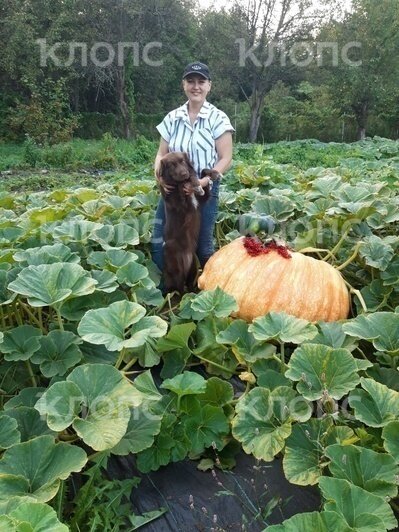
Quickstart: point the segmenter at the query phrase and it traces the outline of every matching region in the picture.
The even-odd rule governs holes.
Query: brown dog
[[[165,292],[171,292],[176,291],[183,294],[186,285],[189,289],[193,288],[197,272],[195,257],[200,227],[200,213],[199,204],[208,200],[210,196],[210,185],[202,188],[187,154],[180,152],[170,152],[161,159],[160,169],[159,173],[165,185],[173,186],[172,192],[167,193],[162,186],[161,191],[164,199],[166,219],[164,230],[164,278]],[[210,170],[202,170],[201,177],[208,175],[213,179],[219,177],[218,172]],[[192,185],[193,191],[190,195],[186,193],[183,187],[188,181]]]

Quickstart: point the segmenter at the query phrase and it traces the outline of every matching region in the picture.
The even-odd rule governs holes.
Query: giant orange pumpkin
[[[233,241],[216,252],[205,265],[204,270],[198,281],[199,288],[205,290],[213,290],[218,286],[236,299],[239,309],[234,316],[250,321],[271,311],[282,312],[311,321],[332,321],[347,318],[349,310],[349,294],[341,274],[329,264],[297,252],[289,250],[284,246],[272,242],[265,245],[253,238],[243,237]]]

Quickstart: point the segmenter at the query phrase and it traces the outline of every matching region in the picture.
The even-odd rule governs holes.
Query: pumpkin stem
[[[344,281],[348,288],[350,292],[357,296],[361,304],[363,311],[367,313],[368,311],[368,309],[363,297],[361,294],[361,292],[353,287],[350,283],[345,280]]]
[[[355,260],[359,251],[362,241],[361,241],[356,244],[353,254],[344,262],[341,265],[334,267],[339,271],[343,269]]]
[[[281,370],[284,372],[285,360],[285,346],[284,342],[280,342],[280,354],[282,366]]]
[[[348,227],[344,232],[339,240],[332,250],[328,252],[326,256],[321,260],[326,261],[330,258],[334,257],[337,252],[340,248],[344,242],[348,234],[351,227]]]

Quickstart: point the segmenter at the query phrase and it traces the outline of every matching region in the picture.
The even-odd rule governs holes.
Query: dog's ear
[[[164,178],[163,179],[167,180],[169,177],[168,165],[162,158],[160,162],[159,175]]]

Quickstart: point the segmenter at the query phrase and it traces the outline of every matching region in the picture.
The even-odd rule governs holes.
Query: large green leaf
[[[53,330],[47,336],[40,338],[40,349],[31,357],[31,361],[36,364],[40,364],[40,369],[44,376],[49,378],[57,375],[62,376],[72,367],[76,365],[81,360],[82,355],[78,345],[82,343],[81,338],[68,331]]]
[[[360,315],[344,324],[343,329],[345,333],[354,337],[371,341],[376,349],[390,354],[396,357],[399,353],[399,314],[392,312],[377,312],[377,313],[366,315]]]
[[[381,238],[375,235],[371,235],[371,236],[364,238],[359,250],[360,256],[364,258],[366,263],[376,269],[385,271],[394,254],[393,248]]]
[[[134,286],[142,280],[148,277],[149,273],[148,269],[144,266],[136,262],[132,261],[118,269],[117,274],[117,279],[120,284],[125,284],[129,286]]]
[[[42,334],[39,329],[30,325],[22,325],[15,328],[5,331],[3,339],[0,345],[0,352],[5,354],[5,360],[11,361],[28,360],[34,353],[40,349],[40,338]]]
[[[360,381],[357,371],[358,369],[356,361],[349,351],[345,349],[335,349],[324,345],[316,344],[304,344],[296,349],[290,359],[285,376],[294,381],[298,381],[297,388],[300,393],[309,400],[317,400],[323,397],[326,393],[335,399],[340,399],[351,390],[355,388]]]
[[[53,384],[43,395],[36,404],[37,410],[43,415],[47,415],[47,423],[52,430],[59,431],[71,425],[86,444],[99,451],[111,448],[117,445],[126,432],[130,416],[130,407],[139,406],[143,400],[143,395],[116,369],[112,366],[101,364],[87,364],[75,368],[67,378],[67,380]]]
[[[202,404],[209,404],[215,406],[223,406],[227,404],[233,400],[234,394],[234,390],[232,385],[228,382],[217,377],[212,377],[206,380],[206,388],[205,392],[199,395],[198,398]]]
[[[176,376],[171,379],[167,379],[162,383],[161,387],[169,390],[174,392],[180,397],[187,395],[192,395],[204,393],[206,389],[206,380],[202,376],[198,374],[193,372],[185,371],[184,373]]]
[[[356,348],[357,342],[353,339],[345,334],[343,330],[343,324],[338,322],[319,322],[317,325],[319,332],[312,340],[312,343],[321,344],[338,349],[340,348],[344,348],[352,351]]]
[[[226,293],[218,287],[212,291],[204,291],[195,296],[191,303],[191,309],[193,310],[195,319],[199,320],[204,318],[209,315],[215,316],[220,318],[229,316],[231,313],[238,310],[238,306],[234,298]]]
[[[284,473],[289,482],[300,485],[311,485],[316,484],[323,472],[321,464],[321,460],[323,455],[323,446],[321,442],[324,435],[331,426],[331,421],[328,419],[311,419],[305,423],[298,423],[293,426],[291,435],[287,438],[285,452],[283,462]]]
[[[91,235],[91,239],[98,242],[104,250],[126,248],[128,245],[133,246],[139,244],[140,240],[137,230],[124,223],[119,223],[114,225],[104,225],[98,229],[95,229]]]
[[[132,409],[127,429],[125,434],[116,446],[111,449],[111,452],[116,455],[126,455],[130,453],[138,453],[148,448],[153,444],[155,436],[160,432],[162,417],[151,412],[148,408],[138,407],[139,408]]]
[[[205,405],[197,413],[186,416],[183,422],[186,434],[189,436],[191,443],[191,449],[194,454],[200,454],[207,447],[213,446],[220,450],[224,445],[224,439],[227,435],[230,427],[227,419],[221,407],[209,405]]]
[[[69,263],[54,263],[26,267],[20,272],[15,280],[8,285],[8,289],[27,297],[29,304],[35,307],[50,306],[54,306],[69,298],[83,296],[91,293],[95,291],[96,282],[80,265]]]
[[[53,235],[54,239],[68,242],[76,242],[86,244],[94,232],[102,227],[102,224],[97,223],[86,220],[76,219],[71,219],[63,222],[53,229]]]
[[[68,532],[68,527],[60,522],[57,517],[55,510],[46,504],[28,500],[16,499],[19,501],[15,504],[15,508],[7,512],[8,523],[6,524],[6,528],[2,528],[2,523],[1,518],[4,516],[0,516],[0,532]]]
[[[276,350],[275,346],[270,344],[266,345],[255,340],[254,336],[249,332],[247,323],[242,320],[234,320],[227,328],[216,336],[216,340],[218,343],[231,346],[232,351],[239,361],[251,364],[260,359],[269,358],[273,356]]]
[[[159,317],[144,317],[146,312],[144,307],[135,303],[127,301],[118,301],[113,303],[107,308],[101,308],[87,311],[83,317],[78,327],[78,334],[86,341],[98,345],[105,345],[109,351],[118,351],[124,348],[142,346],[148,338],[160,337],[166,334],[167,327],[167,323]],[[126,332],[127,328],[134,324],[135,327]]]
[[[57,243],[52,245],[46,245],[19,251],[14,254],[14,259],[19,262],[25,262],[29,265],[49,264],[58,262],[67,263],[79,263],[80,259],[77,253],[72,252],[68,246],[60,243]]]
[[[397,463],[399,463],[399,421],[393,421],[384,426],[382,433],[382,437],[384,441],[384,448],[390,453]]]
[[[399,472],[399,468],[396,466],[395,461],[390,455],[383,453],[379,453],[367,448],[358,447],[353,445],[331,445],[325,450],[325,454],[331,461],[329,465],[329,469],[334,477],[348,480],[348,481],[378,496],[394,498],[397,494],[398,489],[396,483],[396,479]]]
[[[126,265],[131,262],[135,262],[138,258],[138,255],[132,252],[128,251],[113,249],[111,249],[105,252],[92,252],[89,256],[87,260],[88,264],[94,265],[101,269],[106,269],[112,272],[116,273],[118,269]]]
[[[323,496],[326,500],[325,505],[325,510],[335,512],[342,516],[348,525],[356,531],[366,532],[374,532],[385,529],[377,526],[376,523],[380,524],[386,529],[391,530],[397,526],[397,522],[389,505],[382,497],[372,494],[361,488],[352,484],[345,480],[327,477],[322,477],[319,481],[319,485]],[[379,519],[381,523],[375,520]]]
[[[49,428],[44,418],[40,415],[38,411],[32,407],[24,406],[20,406],[16,408],[10,408],[5,411],[6,414],[17,422],[18,426],[18,431],[20,432],[21,442],[30,440],[39,436],[50,434],[55,436],[55,432]]]
[[[21,438],[21,435],[18,429],[18,424],[16,420],[11,417],[7,415],[0,415],[0,449],[7,449],[20,442]]]
[[[282,386],[271,391],[264,388],[255,388],[238,401],[236,408],[236,415],[232,422],[232,429],[233,435],[242,445],[245,452],[265,461],[272,461],[275,455],[279,453],[284,447],[286,438],[291,434],[291,424],[294,419],[300,419],[305,422],[311,416],[311,410],[307,405],[300,402],[294,390]]]
[[[256,340],[263,341],[276,340],[280,342],[300,344],[310,340],[316,336],[318,332],[316,326],[305,320],[294,317],[283,312],[271,312],[263,316],[255,319],[248,329],[254,336]]]
[[[146,473],[152,470],[156,470],[172,461],[176,461],[183,460],[186,456],[190,448],[190,440],[187,436],[180,421],[172,414],[167,414],[163,416],[161,424],[161,429],[159,433],[155,438],[154,444],[137,455],[137,467],[141,472]]]
[[[353,529],[347,526],[345,520],[335,512],[306,512],[297,514],[281,523],[283,524],[269,526],[266,528],[267,532],[353,532]]]
[[[172,326],[168,332],[167,335],[159,339],[157,343],[157,348],[159,352],[168,352],[177,349],[184,349],[188,347],[188,341],[192,333],[196,328],[195,323],[191,322],[189,323],[177,324]]]
[[[54,497],[59,488],[60,480],[65,480],[73,472],[79,472],[86,463],[87,459],[86,453],[80,448],[63,442],[55,444],[52,436],[41,436],[27,442],[18,444],[7,450],[0,461],[0,500],[8,499],[11,494],[22,496],[28,495],[42,502],[46,502]]]
[[[349,404],[354,409],[356,418],[371,427],[382,427],[390,422],[399,419],[399,393],[390,389],[386,386],[371,379],[362,378],[361,383],[362,389],[357,389],[352,392],[349,397]]]

